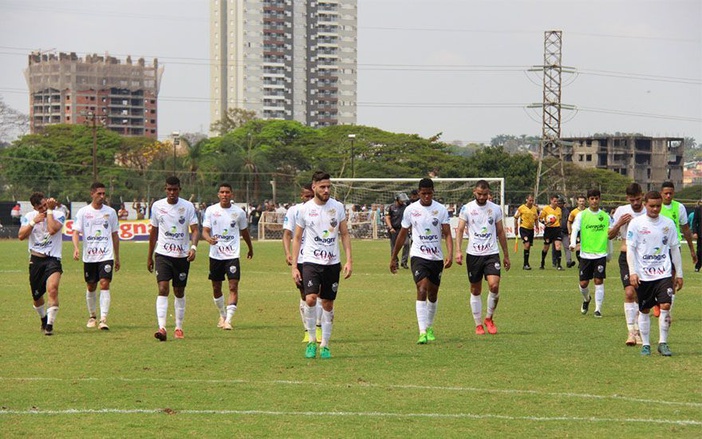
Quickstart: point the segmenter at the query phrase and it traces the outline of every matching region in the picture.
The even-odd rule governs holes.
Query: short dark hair
[[[318,170],[312,176],[312,180],[311,180],[313,183],[318,182],[324,180],[329,180],[331,179],[330,174],[324,171]]]
[[[642,189],[641,187],[638,183],[634,182],[627,186],[625,193],[628,196],[635,196],[641,194],[642,194]]]
[[[44,193],[40,192],[33,192],[30,197],[30,201],[31,205],[35,207],[41,204],[42,201],[45,197]]]
[[[662,196],[660,192],[656,191],[650,191],[646,193],[644,197],[644,202],[646,202],[651,199],[662,199]]]
[[[166,185],[176,186],[180,187],[180,180],[175,176],[169,176],[166,180]]]
[[[90,188],[92,193],[93,192],[100,188],[104,188],[106,187],[103,183],[99,182],[93,182]]]
[[[674,183],[671,181],[666,181],[662,183],[661,188],[661,189],[668,188],[675,189]]]
[[[230,183],[226,182],[223,182],[219,184],[219,188],[223,187],[227,187],[231,192],[232,188],[232,187]]]
[[[488,182],[486,180],[482,179],[480,180],[478,180],[475,184],[475,188],[478,189],[485,189],[490,190],[490,186]]]
[[[410,194],[416,196],[418,195],[418,191],[417,189],[413,189]]]
[[[601,197],[601,191],[598,189],[594,188],[587,190],[587,198],[594,197]]]
[[[301,190],[305,190],[312,191],[312,187],[311,183],[307,183],[303,185],[302,184]]]
[[[420,189],[425,188],[429,188],[434,189],[434,185],[432,179],[428,178],[425,177],[420,180],[418,184],[418,188]]]

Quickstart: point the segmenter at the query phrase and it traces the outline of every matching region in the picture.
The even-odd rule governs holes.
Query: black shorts
[[[621,281],[624,288],[630,286],[629,279],[629,270],[627,260],[627,252],[622,251],[619,256],[618,261]]]
[[[209,260],[209,273],[208,280],[217,281],[222,282],[225,278],[225,273],[228,280],[240,280],[240,262],[239,258],[222,260],[211,258]]]
[[[295,284],[303,297],[305,295],[304,286],[304,282],[300,281],[302,282],[298,283]],[[298,262],[297,267],[301,277],[303,273],[303,264]]]
[[[106,279],[111,281],[113,276],[114,262],[113,260],[109,260],[105,261],[88,263],[84,263],[84,279],[86,283],[93,284],[98,283],[100,279]]]
[[[32,255],[30,256],[29,271],[29,277],[32,296],[35,301],[40,299],[46,292],[46,285],[49,277],[54,273],[63,273],[60,259],[53,257],[40,257]]]
[[[466,265],[469,281],[472,284],[479,283],[489,275],[501,276],[501,267],[499,254],[495,254],[483,256],[478,256],[467,254],[466,257]]]
[[[415,256],[411,258],[410,264],[413,275],[414,282],[418,283],[426,277],[433,285],[440,286],[444,263],[440,260],[430,260]]]
[[[671,303],[674,292],[673,285],[673,281],[672,277],[665,278],[653,281],[641,281],[637,289],[637,293],[639,308],[640,312],[646,309],[650,309],[657,304],[666,303]]]
[[[560,227],[546,227],[544,231],[543,239],[545,244],[550,244],[556,241],[562,241],[561,231]]]
[[[581,257],[579,267],[579,281],[588,281],[594,278],[601,279],[606,279],[606,257],[602,257],[597,259],[586,259]]]
[[[327,265],[323,265],[311,263],[303,263],[302,279],[305,295],[316,294],[321,298],[327,300],[335,300],[337,295],[341,269],[341,264]]]
[[[155,266],[157,281],[159,282],[172,280],[173,287],[185,287],[187,284],[190,262],[185,258],[175,258],[163,255],[156,254],[155,261]]]
[[[534,238],[534,229],[528,229],[520,227],[519,232],[522,242],[526,243],[533,244]]]

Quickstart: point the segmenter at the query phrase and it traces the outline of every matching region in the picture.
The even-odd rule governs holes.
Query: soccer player
[[[219,203],[208,207],[204,212],[202,238],[210,244],[209,261],[209,278],[212,282],[214,303],[218,309],[220,317],[217,326],[225,330],[232,330],[231,322],[238,305],[238,295],[240,276],[240,236],[244,239],[248,247],[247,259],[253,259],[253,248],[248,228],[247,215],[240,207],[231,203],[232,195],[232,186],[228,183],[223,183],[219,185],[218,195]],[[229,295],[226,307],[221,285],[227,275]]]
[[[621,238],[620,253],[618,262],[619,266],[620,276],[624,290],[624,310],[627,329],[628,333],[626,345],[631,346],[637,345],[641,340],[637,325],[638,306],[637,301],[636,290],[631,284],[629,278],[629,271],[627,259],[627,241],[626,241],[628,225],[633,218],[647,214],[643,204],[643,195],[641,186],[637,183],[630,183],[626,189],[626,198],[629,204],[618,207],[615,211],[612,222],[608,234],[610,240],[620,236]]]
[[[152,207],[150,222],[151,228],[149,238],[147,261],[147,270],[152,273],[155,268],[158,287],[156,307],[158,330],[154,335],[158,341],[167,341],[166,320],[168,312],[169,280],[171,281],[175,298],[174,302],[175,314],[175,330],[174,335],[176,339],[183,339],[184,335],[182,327],[186,307],[185,290],[187,283],[190,263],[195,260],[199,235],[198,223],[195,209],[192,203],[179,197],[181,188],[179,179],[175,176],[167,177],[165,187],[166,197],[155,202]]]
[[[401,224],[405,208],[409,205],[409,199],[405,193],[397,193],[393,203],[387,206],[385,213],[385,224],[390,240],[391,255],[394,248],[399,232],[402,227]],[[406,236],[402,249],[401,266],[406,269],[408,269],[408,261],[410,246],[410,241],[408,236]]]
[[[20,240],[28,239],[28,250],[30,254],[29,271],[29,278],[34,307],[41,320],[41,328],[45,335],[49,336],[53,335],[53,327],[59,307],[59,285],[62,273],[61,257],[62,253],[62,240],[61,231],[66,218],[61,211],[54,210],[58,202],[52,198],[46,199],[43,193],[35,192],[30,197],[30,202],[34,209],[23,216],[18,234]],[[48,309],[45,305],[44,295],[48,293]]]
[[[77,212],[73,226],[72,240],[74,249],[73,256],[74,260],[79,260],[80,256],[79,240],[83,236],[83,271],[86,284],[86,300],[89,316],[86,327],[108,330],[107,319],[111,302],[110,286],[114,273],[120,269],[119,246],[119,224],[116,211],[105,203],[106,192],[104,183],[95,182],[90,186],[91,203],[83,207]],[[97,287],[99,283],[100,289],[100,319],[98,324],[97,317]]]
[[[557,205],[561,210],[562,219],[561,222],[561,242],[569,243],[570,232],[567,220],[571,212],[569,208],[564,205],[566,201],[564,197],[559,196]],[[572,258],[572,253],[568,245],[562,245],[562,251],[565,255],[566,263],[566,267],[571,268],[576,265]],[[558,264],[556,252],[552,252],[552,258],[553,266],[557,266]]]
[[[303,204],[314,197],[311,184],[307,183],[301,189],[300,196],[301,202],[292,206],[288,209],[284,218],[282,239],[287,266],[292,266],[292,256],[291,252],[292,246],[292,239],[297,220],[299,210]],[[296,286],[300,293],[299,311],[303,325],[304,335],[302,342],[308,344],[309,338],[305,317],[305,310],[306,304],[304,288],[302,283],[295,283]],[[321,322],[323,311],[321,300],[318,300],[315,308],[316,316],[316,339],[321,342],[322,335]],[[298,260],[298,269],[302,274],[302,257],[304,250],[305,237],[303,232],[300,252]]]
[[[414,237],[410,251],[410,264],[416,286],[416,313],[419,330],[419,338],[416,344],[425,344],[436,339],[433,326],[437,308],[438,292],[443,270],[450,267],[452,263],[453,247],[448,212],[445,206],[433,200],[434,188],[433,181],[427,177],[419,180],[418,189],[419,200],[407,206],[403,213],[401,224],[390,259],[390,271],[396,274],[398,267],[397,257],[402,247],[411,226]],[[444,259],[441,243],[442,236],[446,240],[447,255]]]
[[[596,318],[602,318],[602,306],[605,294],[604,283],[606,276],[606,266],[608,251],[608,232],[610,221],[609,215],[599,208],[601,192],[597,189],[590,189],[587,193],[589,208],[579,213],[575,218],[572,228],[570,243],[571,251],[576,248],[576,235],[580,233],[580,242],[581,248],[579,268],[579,286],[583,299],[581,310],[582,315],[587,314],[591,298],[588,287],[590,280],[594,279],[596,308],[594,314]]]
[[[534,195],[528,195],[524,204],[520,205],[515,214],[514,217],[517,222],[518,226],[516,229],[521,237],[524,246],[523,255],[524,259],[523,270],[532,270],[529,263],[530,249],[532,246],[537,225],[538,211],[537,207],[534,203]]]
[[[570,237],[572,234],[572,225],[575,220],[575,217],[581,212],[586,209],[586,205],[587,203],[585,195],[578,195],[576,201],[576,208],[572,210],[568,216],[567,220],[568,234]],[[578,262],[580,261],[580,235],[578,234],[576,238],[576,242],[575,255]],[[573,265],[575,265],[575,261],[572,261]]]
[[[484,180],[479,180],[474,187],[473,194],[475,199],[462,207],[459,216],[459,221],[456,233],[455,258],[457,264],[461,265],[463,261],[461,247],[466,224],[468,225],[469,241],[466,252],[466,265],[470,287],[470,303],[476,327],[476,334],[481,335],[485,334],[484,324],[489,334],[497,334],[497,329],[492,319],[499,300],[499,287],[501,271],[498,242],[503,252],[503,266],[507,272],[510,268],[510,262],[506,236],[503,227],[501,207],[488,200],[490,189],[488,182]],[[481,321],[482,311],[482,302],[481,295],[483,277],[487,281],[489,292],[487,302],[487,310],[485,320]]]
[[[334,312],[334,301],[337,295],[341,268],[339,249],[339,239],[342,243],[345,251],[345,263],[343,267],[344,278],[348,279],[352,273],[352,255],[351,244],[344,205],[330,197],[331,183],[329,173],[317,170],[312,177],[312,187],[314,198],[304,203],[299,210],[293,240],[291,268],[293,280],[298,284],[304,281],[304,287],[306,298],[305,316],[309,338],[305,353],[305,358],[315,358],[317,351],[315,320],[315,309],[317,301],[321,299],[323,308],[321,349],[320,357],[324,359],[332,358],[328,344],[331,337]],[[302,255],[303,267],[302,273],[298,270],[303,232],[305,236],[304,251]]]
[[[553,244],[556,256],[557,266],[557,270],[563,270],[561,263],[561,250],[562,240],[560,223],[562,219],[562,213],[557,203],[559,198],[558,195],[552,195],[550,199],[550,205],[544,207],[539,216],[539,220],[545,225],[544,236],[544,245],[541,256],[541,262],[540,269],[545,269],[545,260],[551,244]]]
[[[642,340],[641,355],[647,356],[651,354],[650,343],[650,318],[649,313],[654,304],[659,304],[660,308],[658,352],[664,356],[672,356],[667,340],[670,324],[670,309],[674,290],[679,291],[683,286],[683,271],[678,232],[673,221],[661,214],[663,196],[654,190],[644,196],[646,215],[637,216],[629,222],[627,236],[627,261],[630,275],[629,282],[636,288],[640,313],[638,321]]]

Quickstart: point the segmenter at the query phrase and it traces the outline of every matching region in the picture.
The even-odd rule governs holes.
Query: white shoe
[[[231,324],[231,323],[225,321],[223,327],[221,327],[225,330],[232,330],[233,328]]]
[[[107,324],[105,319],[101,319],[99,323],[98,328],[101,330],[109,330],[109,326]]]
[[[97,325],[97,321],[95,317],[90,317],[86,325],[87,328],[95,328]]]
[[[224,328],[225,324],[225,318],[220,316],[217,326],[219,328]]]

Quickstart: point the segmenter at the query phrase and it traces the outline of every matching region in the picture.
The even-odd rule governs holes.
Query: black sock
[[[529,265],[529,262],[530,250],[525,250],[523,251],[524,255],[524,265],[527,266]]]
[[[548,251],[546,250],[542,250],[541,266],[544,266],[546,257]]]

